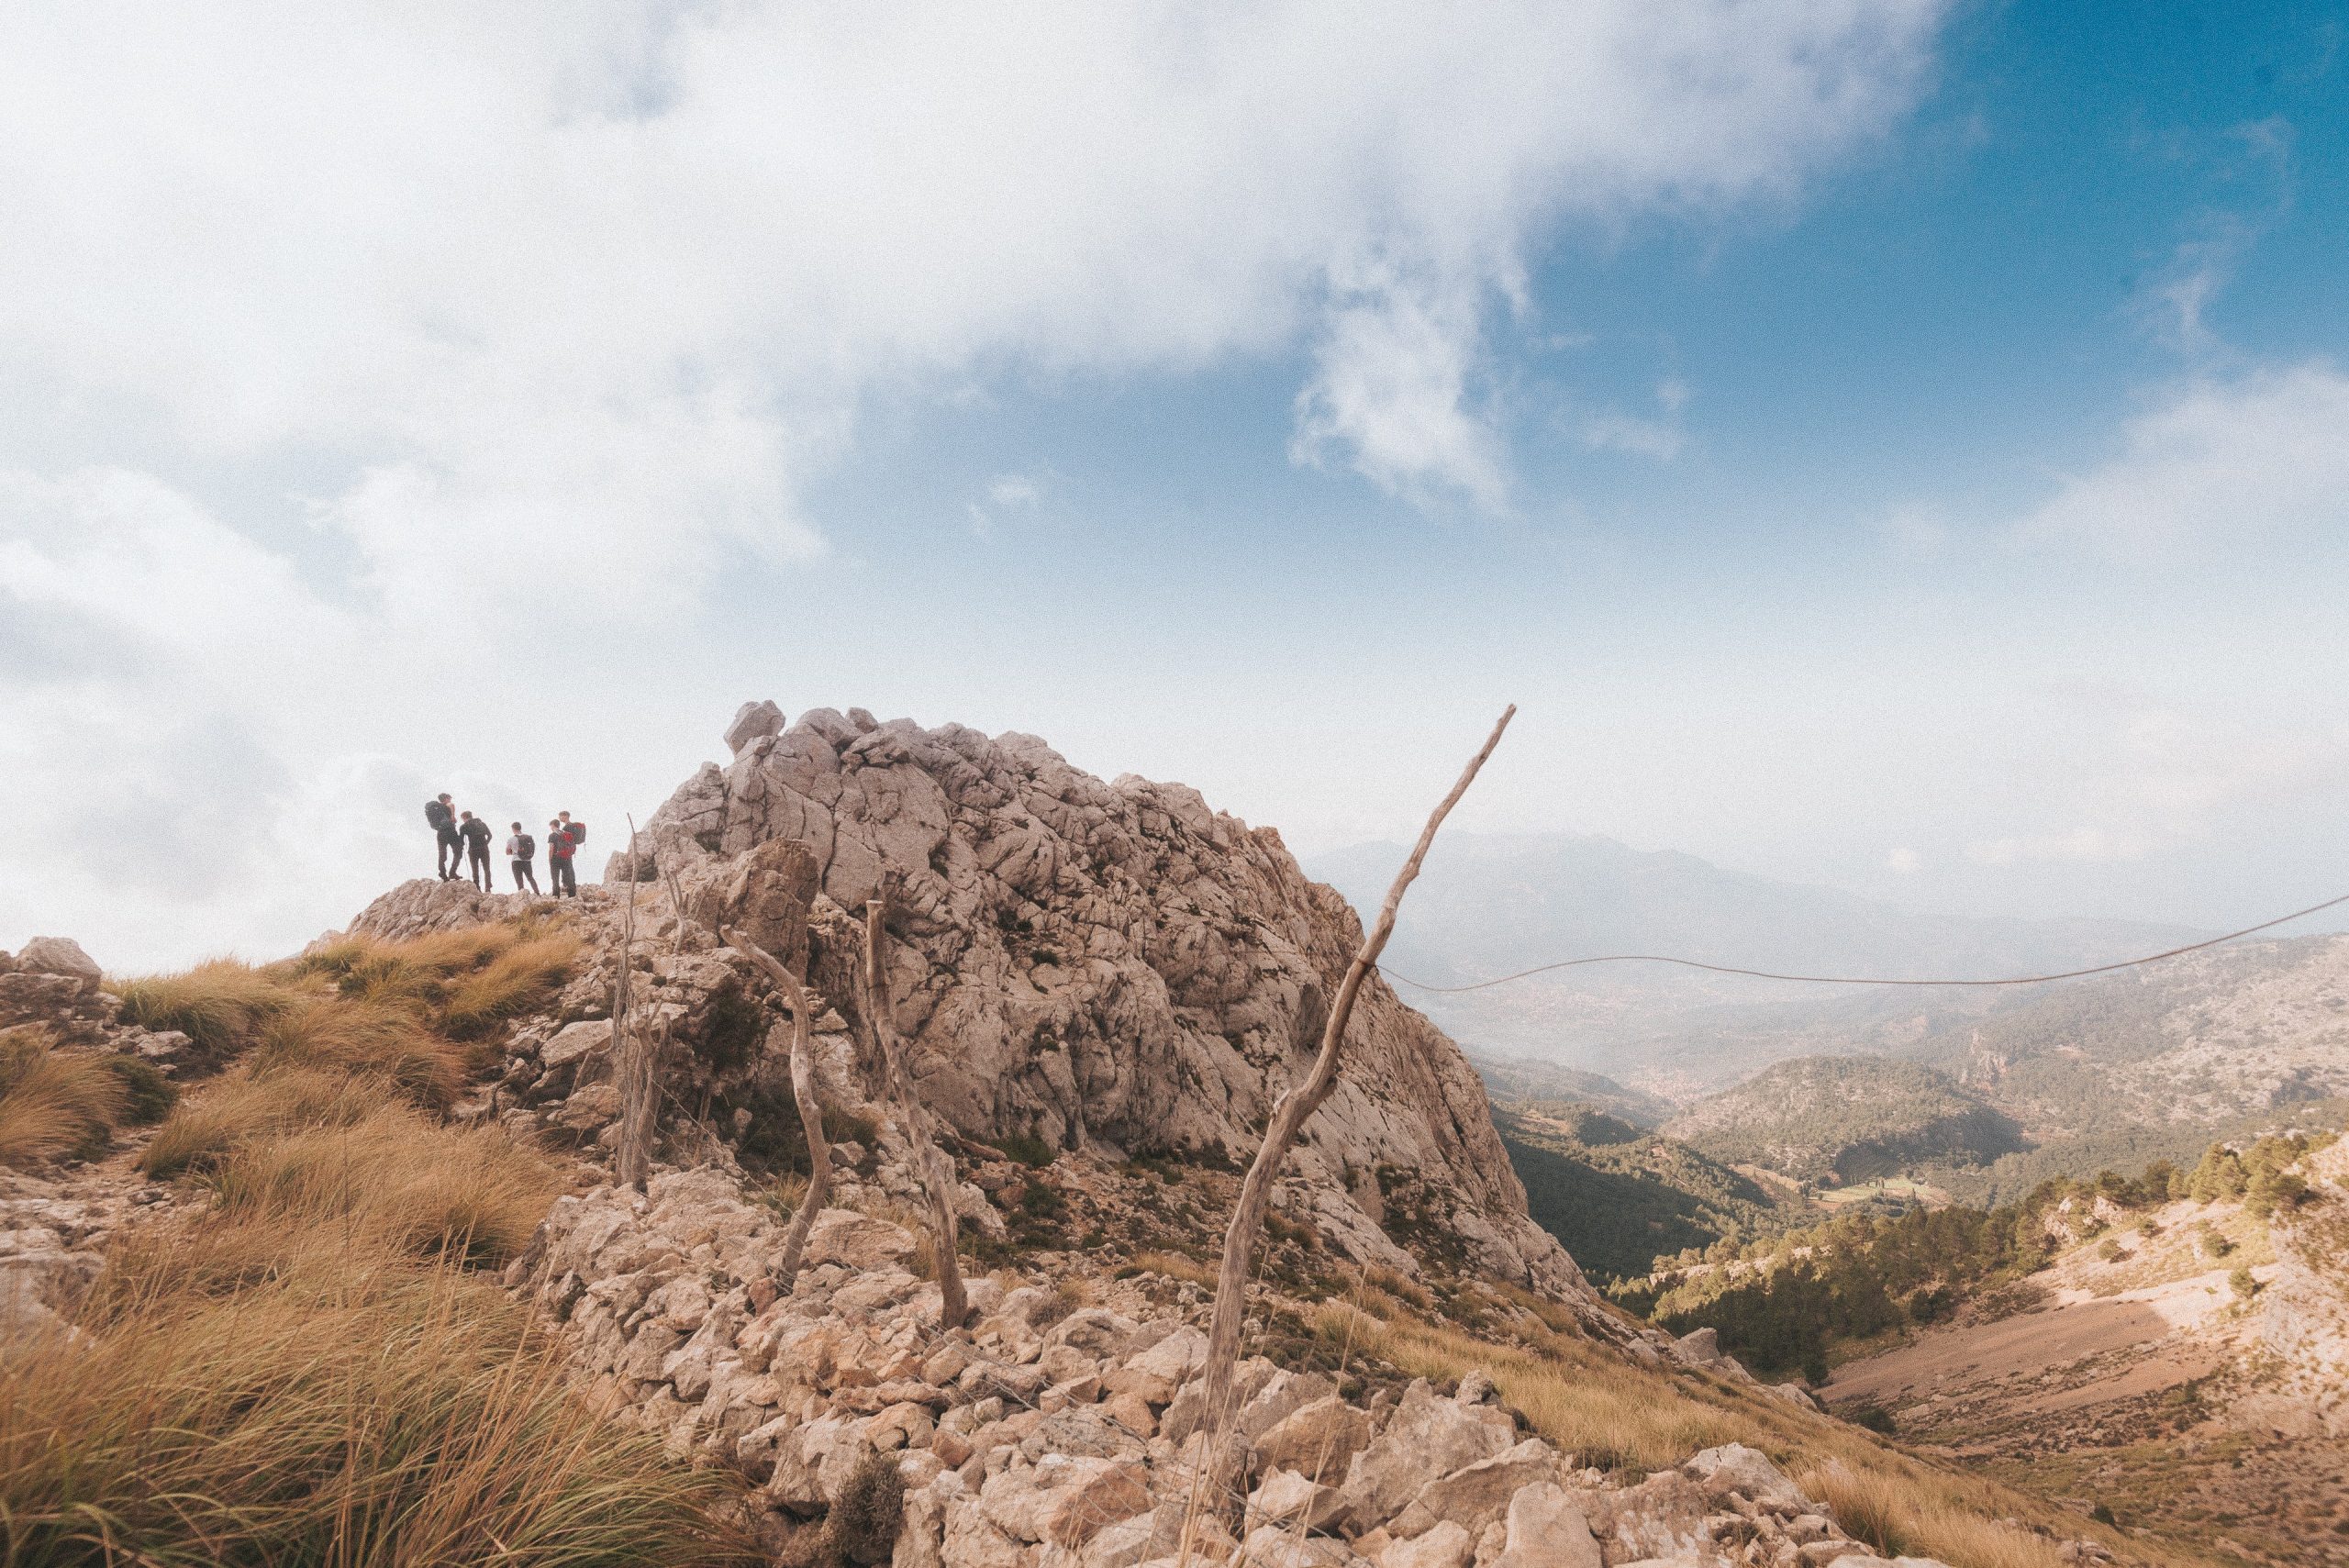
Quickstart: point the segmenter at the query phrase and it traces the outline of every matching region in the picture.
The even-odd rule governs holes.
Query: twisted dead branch
[[[720,926],[720,934],[726,943],[747,956],[768,975],[791,1015],[790,1077],[810,1164],[808,1186],[786,1232],[784,1251],[774,1280],[779,1293],[790,1295],[802,1262],[808,1234],[829,1193],[830,1152],[822,1124],[822,1108],[816,1086],[811,1038],[814,998],[803,980],[774,956],[730,927]]]
[[[866,902],[863,1011],[868,1018],[894,1106],[926,1190],[941,1302],[941,1324],[948,1330],[962,1328],[969,1310],[957,1252],[958,1222],[952,1205],[954,1177],[951,1164],[931,1136],[926,1109],[914,1093],[904,1067],[883,954],[885,929],[886,898],[876,898]]]
[[[1430,819],[1386,894],[1379,914],[1349,966],[1324,1024],[1319,1054],[1306,1082],[1283,1093],[1273,1108],[1262,1145],[1244,1179],[1227,1233],[1217,1284],[1214,1314],[1203,1371],[1205,1400],[1203,1429],[1210,1435],[1202,1467],[1219,1472],[1226,1466],[1235,1403],[1235,1375],[1245,1309],[1248,1263],[1260,1233],[1272,1184],[1303,1125],[1333,1092],[1339,1073],[1346,1029],[1358,993],[1389,940],[1403,895],[1415,878],[1442,823],[1465,793],[1498,743],[1516,709],[1510,704]]]

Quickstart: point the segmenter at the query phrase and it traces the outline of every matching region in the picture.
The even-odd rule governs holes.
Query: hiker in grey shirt
[[[536,852],[536,841],[532,836],[523,831],[521,824],[518,821],[511,823],[512,832],[506,846],[515,886],[518,892],[526,884],[534,895],[540,894],[533,863]]]

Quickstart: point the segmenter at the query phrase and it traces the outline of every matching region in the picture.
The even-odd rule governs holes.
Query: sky
[[[443,788],[501,825],[568,808],[594,824],[588,867],[707,759],[744,699],[1040,733],[1081,767],[1182,780],[1304,853],[1410,833],[1506,701],[1522,713],[1456,822],[1477,830],[1593,832],[1936,911],[2244,924],[2349,888],[2349,7],[1617,0],[1575,5],[300,6],[198,4],[0,10],[0,948],[67,933],[117,972],[293,950],[430,862],[421,803]]]

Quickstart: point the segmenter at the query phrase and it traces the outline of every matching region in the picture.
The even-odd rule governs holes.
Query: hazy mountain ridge
[[[1943,1075],[1918,1063],[1881,1058],[1822,1056],[1779,1062],[1740,1086],[1708,1098],[1665,1124],[1665,1133],[1724,1165],[1758,1164],[1802,1180],[1846,1182],[1869,1180],[1930,1162],[1978,1164],[2023,1148],[2021,1129],[2013,1120]]]
[[[1685,1099],[1727,1084],[1776,1059],[1840,1049],[1832,1035],[1858,1028],[1876,1033],[1914,1013],[1919,998],[1945,994],[1807,987],[1644,963],[1616,963],[1565,970],[1464,995],[1419,991],[1407,982],[1460,985],[1569,958],[1639,951],[1795,973],[1973,977],[2104,963],[2192,940],[2197,932],[2167,925],[2075,918],[2036,920],[1923,915],[1839,890],[1731,871],[1682,852],[1637,851],[1603,836],[1450,834],[1416,884],[1384,964],[1404,993],[1456,1038],[1487,1056],[1536,1058],[1608,1073],[1637,1088]],[[1401,846],[1372,842],[1312,857],[1306,868],[1361,906],[1375,897],[1405,852]]]

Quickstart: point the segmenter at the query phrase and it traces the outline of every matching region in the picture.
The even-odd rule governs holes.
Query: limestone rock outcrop
[[[651,816],[642,835],[659,866],[705,914],[741,857],[779,840],[805,843],[813,860],[818,906],[854,916],[888,884],[892,893],[891,981],[917,1091],[952,1128],[970,1139],[1031,1137],[1056,1150],[1244,1161],[1273,1101],[1310,1062],[1327,1002],[1362,935],[1356,915],[1334,891],[1308,880],[1275,832],[1211,810],[1194,789],[1127,775],[1108,783],[1075,769],[1038,739],[816,709],[778,733],[752,723],[729,766],[707,765]],[[1283,1207],[1307,1216],[1344,1251],[1408,1269],[1396,1239],[1447,1250],[1464,1263],[1553,1292],[1578,1292],[1580,1273],[1555,1240],[1531,1222],[1474,1073],[1453,1043],[1374,976],[1355,1011],[1345,1073],[1293,1155]],[[432,891],[395,929],[425,929],[463,897]]]

